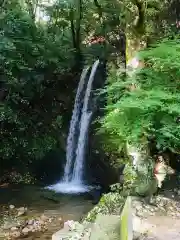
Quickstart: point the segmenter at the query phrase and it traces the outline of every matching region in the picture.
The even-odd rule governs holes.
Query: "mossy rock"
[[[136,169],[130,164],[127,164],[124,170],[124,179],[123,192],[124,192],[128,193],[125,195],[134,195],[147,196],[151,195],[156,192],[157,188],[157,182],[153,175],[153,166],[152,161],[141,161],[138,165]]]
[[[135,193],[141,196],[149,196],[154,194],[157,190],[157,183],[156,179],[153,179],[149,181],[139,182],[135,188]]]
[[[107,215],[111,214],[120,215],[122,207],[123,207],[125,200],[125,198],[118,193],[107,193],[109,194],[104,194],[101,199],[99,203],[91,210],[85,218],[84,221],[93,222],[95,221],[98,214],[102,214]]]

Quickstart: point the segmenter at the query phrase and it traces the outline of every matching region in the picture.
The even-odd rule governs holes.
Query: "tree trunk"
[[[81,29],[82,11],[82,0],[76,0],[76,3],[75,10],[72,8],[71,7],[70,14],[70,24],[71,28],[72,40],[73,47],[75,50],[75,57],[74,55],[75,67],[76,71],[80,70],[82,66],[82,61],[81,44]]]
[[[82,12],[82,0],[77,0],[77,13],[76,28],[76,60],[80,67],[81,67],[82,61],[81,45],[81,28]]]
[[[73,48],[76,49],[76,33],[74,23],[74,13],[72,8],[70,11],[70,18],[71,32],[72,36]]]

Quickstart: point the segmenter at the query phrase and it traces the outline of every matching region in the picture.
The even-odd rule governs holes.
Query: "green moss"
[[[85,218],[84,221],[93,222],[94,222],[96,218],[99,213],[107,215],[108,214],[115,214],[120,215],[122,208],[123,205],[125,200],[123,196],[122,196],[118,193],[107,193],[109,194],[104,194],[101,199],[99,203],[91,210]]]
[[[124,178],[123,193],[120,194],[122,195],[126,195],[126,196],[130,195],[134,195],[147,196],[151,195],[156,192],[157,188],[157,182],[155,178],[154,179],[153,170],[154,168],[153,161],[149,160],[145,160],[138,163],[137,169],[133,169],[135,168],[130,164],[126,164],[126,166],[124,170]]]

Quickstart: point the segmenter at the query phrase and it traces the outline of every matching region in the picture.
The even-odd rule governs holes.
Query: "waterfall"
[[[78,87],[75,99],[75,102],[71,120],[70,125],[69,132],[67,140],[66,155],[66,163],[64,171],[64,176],[63,178],[65,182],[67,182],[71,180],[71,176],[72,174],[71,172],[74,158],[76,143],[76,134],[80,118],[81,111],[82,99],[83,91],[85,87],[85,80],[87,76],[89,68],[89,67],[85,69],[84,69],[81,75],[80,81]]]
[[[75,99],[74,107],[70,124],[69,133],[67,140],[66,155],[66,163],[64,171],[64,175],[62,181],[56,184],[49,187],[48,188],[56,191],[57,192],[71,193],[84,192],[89,191],[90,187],[83,184],[84,163],[86,150],[88,143],[88,137],[89,127],[93,113],[93,109],[90,109],[89,104],[91,100],[92,87],[96,72],[99,65],[99,59],[93,64],[89,78],[87,84],[86,81],[89,72],[89,68],[84,69],[81,76]]]
[[[85,95],[84,100],[83,108],[82,110],[82,114],[80,122],[80,133],[79,135],[75,162],[73,172],[73,179],[71,180],[81,183],[83,179],[83,165],[85,153],[85,150],[88,139],[88,134],[89,126],[91,119],[93,113],[92,110],[88,109],[90,98],[92,87],[93,79],[94,81],[96,71],[99,64],[99,60],[97,60],[93,65],[87,86]]]

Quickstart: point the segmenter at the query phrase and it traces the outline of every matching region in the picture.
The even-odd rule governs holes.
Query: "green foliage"
[[[1,2],[0,17],[0,59],[1,63],[0,70],[0,133],[1,137],[0,156],[1,163],[11,165],[18,163],[23,164],[31,164],[33,160],[42,158],[47,152],[59,146],[59,134],[62,130],[62,126],[65,120],[65,113],[71,110],[71,104],[77,83],[74,79],[74,73],[78,74],[82,67],[82,60],[87,60],[91,63],[93,58],[114,56],[116,58],[120,51],[124,50],[119,41],[121,35],[119,29],[127,31],[127,35],[133,33],[135,28],[134,19],[143,19],[139,26],[145,27],[144,38],[157,32],[155,20],[162,26],[164,17],[159,20],[159,16],[167,11],[167,1],[147,0],[144,15],[140,16],[137,6],[137,1],[117,1],[102,0],[82,1],[56,1],[51,5],[47,5],[42,1],[12,0]],[[177,123],[173,120],[179,113],[175,102],[179,96],[177,92],[160,88],[160,83],[166,75],[167,87],[178,87],[178,83],[174,84],[170,79],[178,73],[178,55],[175,55],[175,47],[171,52],[169,45],[170,57],[166,53],[163,67],[168,71],[167,65],[171,63],[172,69],[171,74],[160,71],[154,71],[162,64],[163,48],[161,43],[161,52],[160,62],[153,56],[159,57],[157,52],[146,52],[146,58],[156,60],[156,64],[146,61],[153,66],[154,72],[150,72],[147,67],[137,75],[136,79],[130,79],[119,84],[119,76],[111,74],[110,78],[114,83],[108,86],[108,113],[104,120],[104,136],[108,137],[107,152],[111,152],[115,150],[118,142],[119,152],[123,149],[126,140],[138,141],[143,134],[156,138],[160,148],[164,147],[166,140],[170,138],[168,148],[178,149],[179,145],[176,141],[179,137]],[[132,81],[141,85],[141,91],[132,93],[124,92],[125,87]],[[106,45],[95,44],[91,45],[87,44],[92,36],[104,36],[106,40]],[[161,117],[159,127],[154,125],[159,123],[153,119]],[[120,114],[115,110],[121,108],[125,114]],[[154,114],[156,109],[161,109],[161,113]],[[155,90],[154,85],[155,80],[159,83]],[[149,81],[144,77],[146,69]],[[115,159],[117,155],[113,153],[111,158]],[[176,66],[172,65],[172,61],[176,61]],[[118,124],[124,120],[125,124]],[[136,115],[142,116],[139,120]],[[40,17],[43,12],[44,18]],[[163,27],[163,34],[166,27]],[[171,110],[170,114],[166,113]],[[162,109],[163,100],[164,104]]]
[[[180,126],[177,120],[180,115],[180,110],[179,106],[180,102],[179,86],[180,64],[180,45],[178,41],[174,40],[172,41],[166,40],[149,48],[141,52],[140,55],[141,60],[144,61],[145,66],[141,69],[137,70],[135,74],[127,78],[126,81],[121,80],[121,77],[114,73],[109,75],[110,82],[106,90],[109,95],[109,103],[107,107],[107,114],[102,120],[102,128],[111,138],[114,137],[114,142],[118,148],[122,143],[122,141],[128,141],[136,145],[144,144],[145,139],[148,139],[149,143],[152,140],[156,142],[156,147],[160,150],[169,149],[174,152],[178,152],[180,145]],[[133,84],[137,87],[133,90],[129,91],[129,88]]]
[[[87,59],[88,53],[92,58],[91,49],[84,42],[89,36],[96,35],[103,35],[105,24],[107,28],[106,32],[111,34],[113,26],[118,26],[119,22],[119,14],[117,10],[119,6],[118,0],[113,5],[106,1],[99,2],[103,15],[103,19],[98,5],[93,1],[57,1],[53,4],[48,6],[41,1],[26,1],[13,0],[1,2],[0,17],[1,22],[0,31],[0,59],[1,63],[0,70],[0,119],[1,125],[0,132],[1,136],[0,157],[3,167],[14,165],[27,165],[32,163],[36,159],[40,159],[49,151],[59,146],[59,135],[62,130],[62,125],[65,121],[64,112],[71,111],[69,103],[74,96],[74,88],[76,88],[76,81],[70,81],[74,72],[78,72],[81,68],[81,53],[85,53]],[[105,50],[100,48],[98,56]],[[97,19],[103,20],[98,23]],[[44,14],[45,18],[40,17]]]
[[[1,89],[0,102],[1,142],[0,151],[1,161],[5,160],[9,160],[13,158],[21,162],[26,159],[24,164],[29,163],[34,159],[39,159],[43,157],[45,153],[57,147],[62,124],[61,110],[57,101],[57,96],[60,94],[54,90],[61,86],[63,92],[64,83],[60,83],[55,79],[59,78],[71,69],[73,65],[73,50],[68,42],[61,41],[61,36],[56,35],[56,40],[48,28],[40,24],[35,24],[34,20],[24,8],[16,2],[18,4],[13,8],[7,8],[1,9],[0,16],[1,21],[0,32],[0,59],[1,63],[0,70],[0,85]]]
[[[11,173],[9,177],[9,181],[12,183],[19,184],[23,183],[22,184],[24,183],[27,184],[34,184],[36,181],[37,180],[33,178],[31,174],[32,173],[27,172],[23,175],[22,175],[19,173]]]

